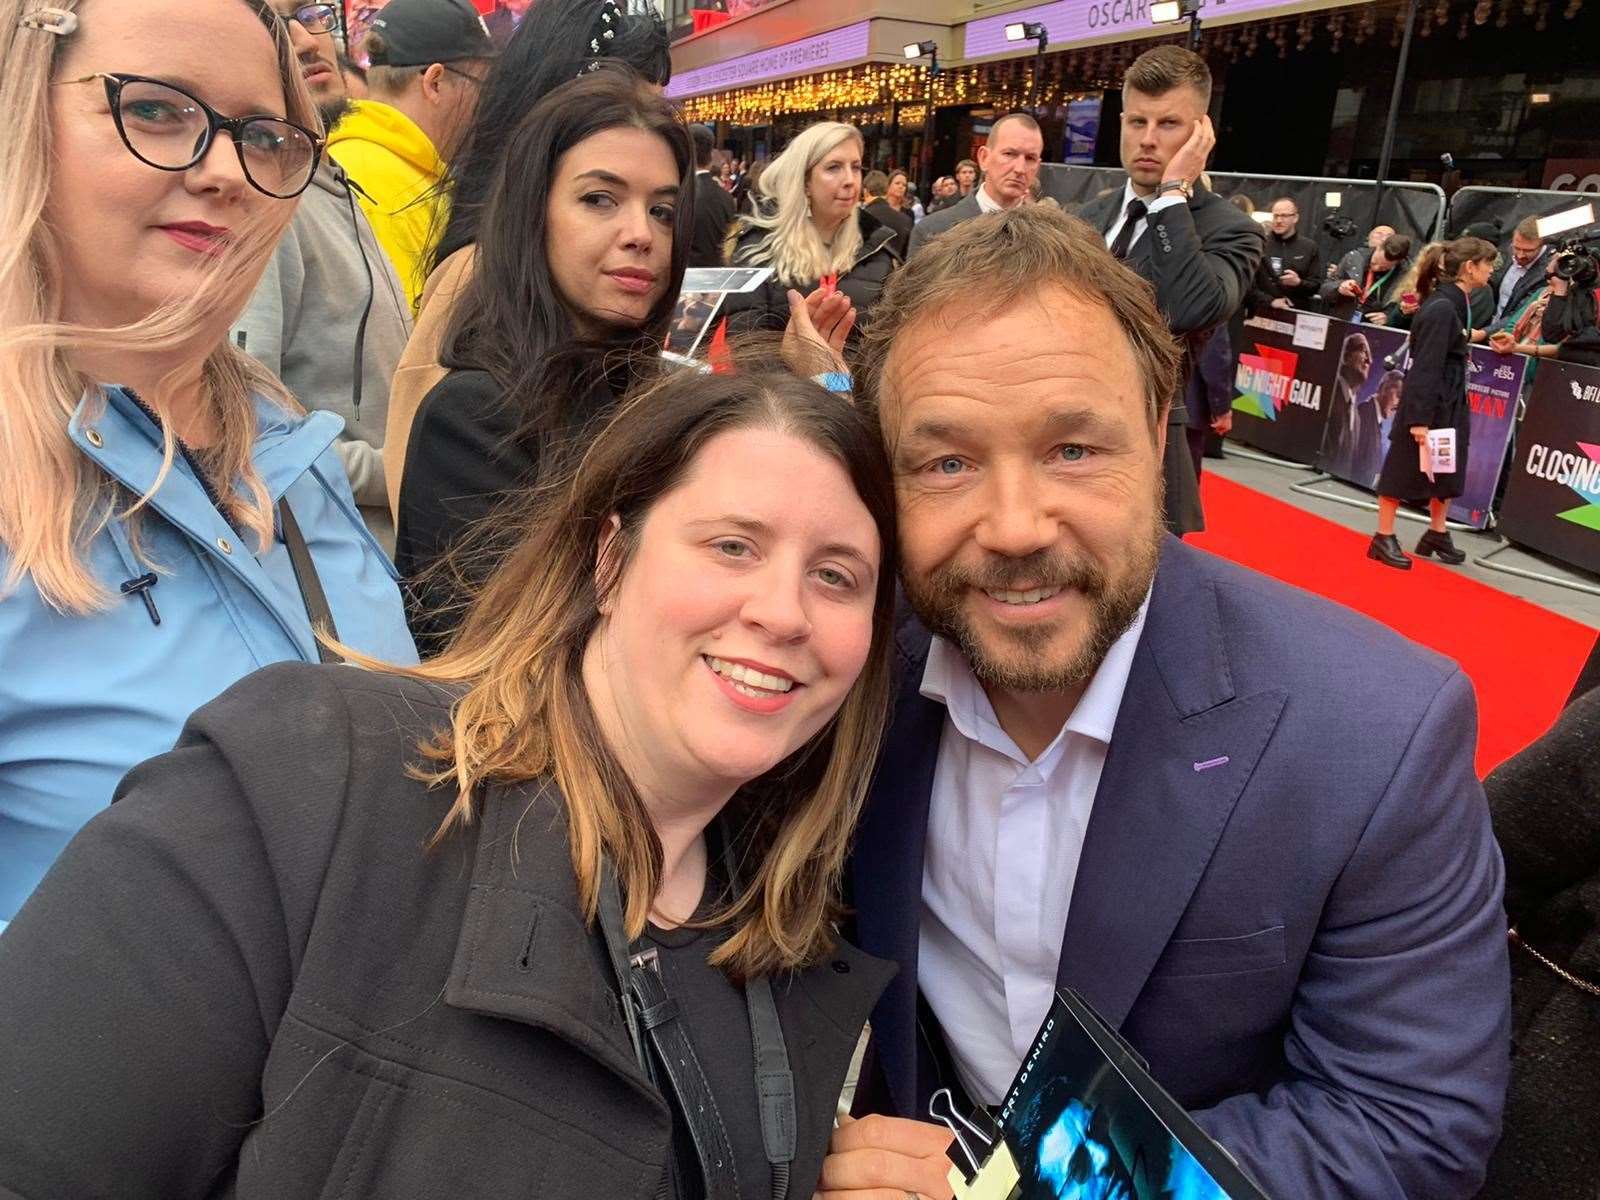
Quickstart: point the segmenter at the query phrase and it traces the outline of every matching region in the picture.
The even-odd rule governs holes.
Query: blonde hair
[[[572,863],[586,917],[596,917],[602,859],[613,862],[624,897],[627,933],[640,935],[660,884],[663,854],[644,804],[602,734],[582,678],[583,657],[637,549],[641,530],[653,506],[684,479],[704,445],[723,432],[749,428],[778,430],[804,440],[841,465],[878,528],[880,549],[868,660],[830,723],[775,768],[741,788],[724,810],[731,860],[745,864],[736,893],[707,923],[733,930],[709,961],[737,979],[809,964],[832,948],[842,872],[857,816],[865,799],[888,707],[895,587],[895,517],[892,478],[871,418],[809,381],[767,364],[708,376],[684,371],[666,377],[622,406],[595,438],[569,477],[525,498],[514,521],[515,547],[485,585],[446,652],[416,668],[396,668],[351,655],[353,662],[452,687],[451,726],[424,744],[414,775],[436,786],[452,786],[455,796],[433,842],[475,821],[480,788],[549,778],[565,802]],[[778,361],[773,346],[764,346],[767,363]]]
[[[243,310],[295,209],[292,201],[264,205],[259,217],[247,222],[196,290],[123,327],[100,328],[63,322],[60,249],[45,216],[52,181],[51,82],[72,37],[22,26],[23,15],[41,8],[45,0],[0,0],[0,110],[8,114],[0,129],[0,464],[0,543],[9,555],[0,597],[30,576],[44,602],[64,613],[83,614],[105,607],[113,598],[85,561],[88,542],[113,520],[134,517],[164,481],[178,447],[167,415],[166,394],[184,368],[170,374],[145,401],[163,420],[163,461],[149,492],[132,497],[83,457],[68,436],[68,423],[87,392],[102,407],[107,398],[82,367],[83,355],[177,349],[194,342],[196,328],[220,334],[201,369],[201,385],[215,412],[220,437],[204,456],[219,482],[239,481],[240,495],[228,486],[223,502],[230,519],[268,545],[273,533],[272,499],[251,463],[258,423],[250,394],[261,393],[293,412],[295,403],[272,374],[226,340],[227,325]],[[322,126],[282,24],[261,0],[239,0],[258,14],[274,39],[289,119],[316,131]],[[81,0],[47,0],[50,7],[73,12]],[[139,553],[136,519],[129,533]]]
[[[836,122],[819,122],[804,129],[765,169],[756,185],[758,201],[755,214],[737,222],[730,233],[729,262],[734,261],[733,248],[746,228],[766,230],[766,236],[738,259],[738,265],[771,265],[777,282],[785,286],[809,283],[829,274],[843,274],[852,267],[863,243],[858,220],[848,219],[842,224],[831,247],[824,244],[811,219],[806,187],[812,169],[848,138],[864,146],[861,131],[852,125]]]

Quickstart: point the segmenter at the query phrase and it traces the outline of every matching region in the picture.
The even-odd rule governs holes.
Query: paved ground
[[[1600,628],[1600,579],[1582,574],[1555,561],[1514,547],[1502,550],[1491,562],[1562,577],[1596,590],[1594,595],[1544,582],[1523,578],[1478,565],[1474,560],[1506,544],[1491,534],[1453,532],[1455,543],[1469,554],[1468,562],[1456,569],[1491,587],[1519,597],[1591,627]],[[1228,445],[1228,457],[1222,460],[1206,459],[1204,469],[1360,532],[1371,532],[1375,527],[1375,504],[1367,493],[1323,477],[1315,483],[1317,490],[1361,501],[1370,507],[1364,509],[1290,490],[1317,477],[1312,471],[1255,461],[1242,455],[1250,452]],[[1425,523],[1402,519],[1398,534],[1409,551]]]

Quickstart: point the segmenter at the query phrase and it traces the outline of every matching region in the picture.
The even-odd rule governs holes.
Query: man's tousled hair
[[[1123,79],[1124,96],[1130,89],[1149,96],[1161,96],[1179,86],[1191,86],[1199,92],[1205,105],[1209,106],[1212,87],[1212,77],[1208,66],[1201,56],[1183,47],[1169,44],[1153,48],[1139,55],[1128,68]]]
[[[1149,285],[1110,256],[1098,231],[1051,206],[1030,205],[968,219],[935,238],[889,280],[873,310],[873,318],[864,335],[856,378],[859,402],[876,411],[885,399],[884,375],[893,344],[912,322],[940,317],[962,319],[975,310],[996,314],[1052,285],[1106,306],[1125,335],[1141,376],[1152,433],[1163,423],[1178,385],[1181,352],[1158,308]]]

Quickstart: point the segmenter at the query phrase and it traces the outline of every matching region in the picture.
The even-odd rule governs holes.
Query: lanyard
[[[694,1142],[707,1200],[737,1200],[739,1195],[732,1155],[723,1123],[676,1004],[666,992],[652,952],[630,956],[623,923],[621,899],[613,865],[608,856],[603,859],[599,903],[599,918],[631,1043],[641,1068],[674,1106]],[[774,1200],[786,1200],[796,1144],[796,1111],[793,1078],[769,980],[764,977],[747,980],[744,989],[750,1022],[756,1086],[764,1147],[771,1170]],[[687,1200],[674,1153],[663,1180],[663,1194]],[[732,882],[732,851],[730,838],[726,857]]]

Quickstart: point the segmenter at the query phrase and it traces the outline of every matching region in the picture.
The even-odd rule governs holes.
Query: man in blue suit
[[[873,1018],[873,1047],[856,1110],[926,1118],[930,1093],[943,1085],[986,1105],[1001,1099],[1058,986],[1075,987],[1148,1060],[1154,1076],[1279,1200],[1470,1197],[1497,1138],[1508,1066],[1508,972],[1500,859],[1473,764],[1476,708],[1470,684],[1453,664],[1346,610],[1181,544],[1161,528],[1161,459],[1177,356],[1147,287],[1111,259],[1094,230],[1042,207],[973,218],[931,246],[888,285],[869,330],[856,386],[880,414],[897,479],[904,588],[915,615],[898,632],[898,702],[850,872],[859,944],[902,965]],[[926,1146],[905,1122],[879,1118],[843,1126],[824,1174],[824,1194],[924,1192]]]

